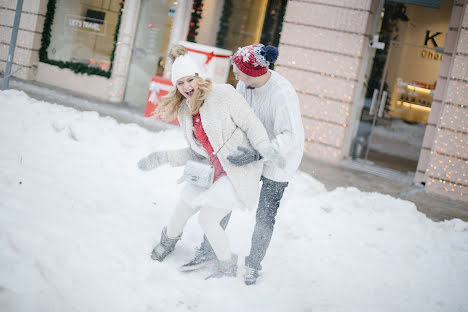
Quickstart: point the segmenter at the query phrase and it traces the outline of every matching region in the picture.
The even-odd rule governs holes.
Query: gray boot
[[[237,264],[238,256],[234,254],[232,254],[230,260],[224,261],[218,261],[217,271],[211,275],[206,278],[206,279],[213,278],[218,278],[226,276],[231,277],[235,277],[237,274],[237,268],[238,268]]]
[[[181,235],[175,238],[169,238],[166,234],[166,227],[164,227],[161,233],[161,237],[160,242],[153,250],[151,256],[152,259],[155,260],[160,261],[160,262],[164,260],[167,255],[171,253],[174,249],[176,244],[181,237]]]

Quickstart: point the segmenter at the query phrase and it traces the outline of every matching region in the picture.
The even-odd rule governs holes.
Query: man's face
[[[240,71],[236,65],[237,64],[233,64],[233,72],[235,76],[236,80],[242,81],[247,87],[252,87],[252,85],[254,82],[254,77],[249,76]]]

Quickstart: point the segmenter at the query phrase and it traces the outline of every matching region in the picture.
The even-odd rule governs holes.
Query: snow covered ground
[[[34,100],[22,92],[11,90],[0,93],[0,311],[301,311],[468,311],[468,223],[456,220],[435,223],[417,211],[413,203],[381,194],[362,192],[355,188],[340,188],[327,192],[324,185],[301,171],[290,184],[278,214],[276,230],[265,261],[263,274],[255,286],[244,286],[241,266],[237,278],[203,280],[210,272],[180,273],[177,268],[190,258],[201,239],[202,233],[196,219],[191,220],[175,252],[162,263],[152,261],[149,256],[176,201],[181,185],[175,184],[183,169],[165,166],[150,172],[138,171],[135,162],[153,150],[183,147],[184,141],[177,129],[154,134],[134,124],[119,124],[114,119]],[[233,249],[241,260],[248,253],[255,213],[235,211],[228,229]]]

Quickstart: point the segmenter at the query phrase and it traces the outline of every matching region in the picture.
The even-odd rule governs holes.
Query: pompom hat
[[[195,76],[196,74],[200,75],[200,70],[198,66],[192,58],[187,54],[181,55],[176,58],[173,63],[171,73],[171,80],[174,86],[178,80],[184,77],[191,76]]]
[[[237,67],[240,71],[249,76],[253,77],[257,77],[267,73],[269,64],[275,62],[278,56],[278,48],[271,46],[265,46],[261,44],[255,44],[239,48],[238,51],[232,56],[232,61]]]

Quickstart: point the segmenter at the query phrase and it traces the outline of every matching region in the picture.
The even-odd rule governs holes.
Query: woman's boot
[[[224,261],[218,261],[217,271],[213,274],[207,277],[206,279],[213,278],[218,278],[226,276],[231,277],[235,277],[237,274],[237,268],[238,268],[237,264],[238,256],[234,254],[232,254],[230,260]]]
[[[171,253],[174,249],[176,244],[181,237],[181,235],[175,238],[169,238],[166,234],[166,227],[164,227],[162,233],[161,231],[161,236],[160,243],[154,248],[152,252],[151,257],[153,260],[161,261],[160,262],[164,260],[167,255]]]

